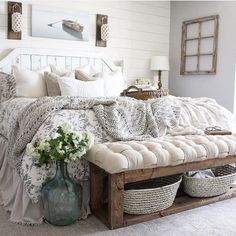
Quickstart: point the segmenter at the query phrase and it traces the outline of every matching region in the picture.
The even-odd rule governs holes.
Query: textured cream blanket
[[[168,99],[170,102],[174,101],[177,105],[181,107],[181,113],[179,118],[178,125],[173,129],[169,129],[169,134],[176,135],[180,135],[191,134],[194,129],[199,135],[206,127],[213,126],[219,126],[222,128],[230,130],[233,132],[236,132],[236,122],[235,118],[231,112],[217,103],[214,99],[206,98],[197,98],[177,97],[169,96],[164,100]]]

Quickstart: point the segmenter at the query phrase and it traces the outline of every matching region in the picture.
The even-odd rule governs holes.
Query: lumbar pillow
[[[90,97],[104,97],[104,80],[90,81],[82,81],[74,79],[68,79],[64,77],[61,77],[57,79],[60,87],[62,97],[63,96],[71,96]]]
[[[47,92],[46,85],[44,78],[44,72],[48,71],[49,73],[51,70],[49,66],[43,69],[36,72],[27,69],[14,65],[12,67],[14,76],[16,81],[16,96],[21,97],[40,97],[47,96]]]
[[[77,80],[88,81],[93,81],[98,79],[100,74],[99,72],[98,74],[98,70],[97,72],[94,67],[90,65],[88,65],[78,68],[75,69],[75,77]]]
[[[44,75],[45,80],[46,82],[47,92],[48,96],[61,96],[61,94],[60,87],[58,82],[58,78],[60,78],[60,76],[54,73],[45,72]],[[72,78],[67,78],[70,79],[74,79]],[[62,78],[66,78],[68,77],[64,77]]]
[[[16,83],[14,77],[12,75],[6,74],[2,72],[0,72],[0,103],[1,103],[15,97],[16,95]]]

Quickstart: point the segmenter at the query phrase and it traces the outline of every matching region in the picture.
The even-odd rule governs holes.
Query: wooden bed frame
[[[226,193],[219,196],[208,198],[194,198],[184,195],[177,197],[173,205],[169,208],[155,213],[143,215],[132,215],[124,213],[124,186],[128,183],[141,181],[166,176],[184,173],[184,172],[199,169],[211,168],[213,167],[236,163],[236,155],[232,155],[224,158],[215,158],[197,162],[187,163],[175,166],[160,167],[147,169],[133,170],[115,174],[109,174],[99,167],[91,163],[90,164],[91,192],[91,200],[90,202],[92,213],[111,229],[114,229],[150,220],[181,212],[187,210],[213,203],[230,198],[236,197],[236,188],[232,188]],[[108,203],[104,204],[104,197],[105,181],[108,177]]]

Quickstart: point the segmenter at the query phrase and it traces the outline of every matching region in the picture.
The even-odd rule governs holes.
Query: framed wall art
[[[87,12],[75,10],[67,10],[53,7],[34,5],[32,7],[32,37],[41,37],[59,39],[73,40],[84,41],[89,41],[89,13]]]
[[[214,15],[212,16],[206,17],[185,21],[183,22],[182,27],[182,34],[181,57],[181,64],[180,75],[197,75],[216,74],[217,60],[217,47],[218,41],[219,19],[219,15]]]

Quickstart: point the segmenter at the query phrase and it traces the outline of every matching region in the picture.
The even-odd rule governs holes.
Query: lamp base
[[[158,89],[161,89],[162,88],[161,75],[161,70],[159,70],[158,73]]]
[[[162,89],[161,75],[161,71],[160,70],[158,71],[157,72],[154,76],[153,81],[153,86],[157,88],[158,89]]]

